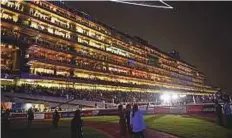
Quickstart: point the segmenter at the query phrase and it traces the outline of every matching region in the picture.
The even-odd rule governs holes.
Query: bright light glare
[[[178,99],[178,97],[175,93],[173,96],[172,94],[172,99],[174,100]]]
[[[186,97],[186,95],[180,95],[181,99],[183,97]]]
[[[25,109],[27,110],[32,107],[32,104],[28,103],[25,104]]]
[[[171,96],[168,94],[164,94],[160,96],[160,99],[168,102],[169,100],[170,102]]]
[[[164,102],[168,102],[172,100],[177,100],[179,97],[179,95],[175,94],[164,94],[160,96],[160,99],[164,101]]]

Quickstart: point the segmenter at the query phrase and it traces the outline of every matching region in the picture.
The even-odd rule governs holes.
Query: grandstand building
[[[128,92],[177,93],[187,95],[209,95],[215,93],[218,89],[205,85],[205,75],[192,65],[161,51],[140,38],[130,36],[104,24],[92,18],[88,15],[84,13],[68,7],[61,2],[35,1],[1,1],[1,73],[2,71],[1,80],[2,84],[12,84],[16,85],[29,84],[34,84],[49,87],[55,87],[72,88],[80,90],[85,89],[90,91],[101,90],[109,92],[114,91]]]

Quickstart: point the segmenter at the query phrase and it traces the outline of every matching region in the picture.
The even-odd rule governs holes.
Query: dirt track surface
[[[85,125],[89,127],[92,127],[105,132],[109,134],[113,137],[116,138],[120,138],[120,132],[119,125],[115,123],[106,123],[90,122],[86,122]],[[146,129],[145,133],[145,137],[148,138],[177,138],[177,137],[161,132],[150,129]]]
[[[51,123],[51,121],[34,121],[32,124],[31,128],[28,129],[26,126],[26,121],[12,122],[11,127],[10,136],[5,138],[70,138],[70,120],[64,120],[66,121],[61,121],[58,129],[53,129]],[[107,134],[106,135],[110,138],[120,138],[119,124],[115,123],[108,123],[90,122],[84,122],[84,127],[89,127],[93,128],[101,133]],[[145,132],[145,138],[177,138],[177,137],[164,133],[156,131],[151,129],[147,129]]]

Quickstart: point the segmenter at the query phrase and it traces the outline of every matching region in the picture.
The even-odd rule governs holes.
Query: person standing
[[[227,99],[225,104],[224,107],[225,121],[225,127],[230,128],[231,128],[232,122],[232,114],[229,102],[229,100]]]
[[[71,122],[71,138],[83,138],[83,131],[82,133],[83,122],[81,118],[81,112],[80,110],[76,110],[74,116],[74,117]]]
[[[144,135],[144,131],[146,128],[146,126],[144,121],[143,116],[145,113],[145,111],[142,111],[138,109],[138,105],[136,104],[135,103],[132,110],[131,119],[130,117],[130,122],[132,129],[133,134],[135,138],[145,138]],[[149,103],[148,105],[147,103],[146,112],[148,109]]]
[[[123,106],[121,105],[119,105],[118,108],[118,114],[120,119],[119,120],[120,130],[120,134],[121,138],[125,138],[127,133],[126,129],[127,130],[126,122],[125,113],[124,109],[123,111]]]
[[[32,123],[32,120],[34,120],[34,114],[32,108],[29,108],[28,111],[27,115],[28,121],[28,122],[27,126],[30,127]]]
[[[215,106],[216,110],[217,120],[218,125],[223,126],[223,120],[222,111],[222,107],[218,102],[218,100],[215,100]]]
[[[126,113],[125,118],[126,116],[127,131],[130,137],[132,135],[132,131],[130,123],[131,107],[130,103],[129,105],[128,103],[126,106]]]
[[[52,120],[53,124],[53,127],[56,128],[58,127],[59,119],[60,121],[60,116],[57,110],[55,110],[55,112],[53,114],[53,122]]]
[[[1,120],[2,134],[3,137],[8,137],[9,136],[10,128],[10,110],[8,109],[7,108],[6,112],[1,115]]]

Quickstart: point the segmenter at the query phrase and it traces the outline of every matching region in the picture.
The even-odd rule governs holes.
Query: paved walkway
[[[91,122],[85,122],[85,124],[83,125],[94,128],[98,130],[103,131],[106,133],[108,133],[111,137],[116,138],[120,138],[120,132],[119,125],[115,123],[107,123]],[[148,138],[179,138],[175,136],[172,136],[172,135],[157,131],[151,129],[147,129],[145,132],[145,137]]]

